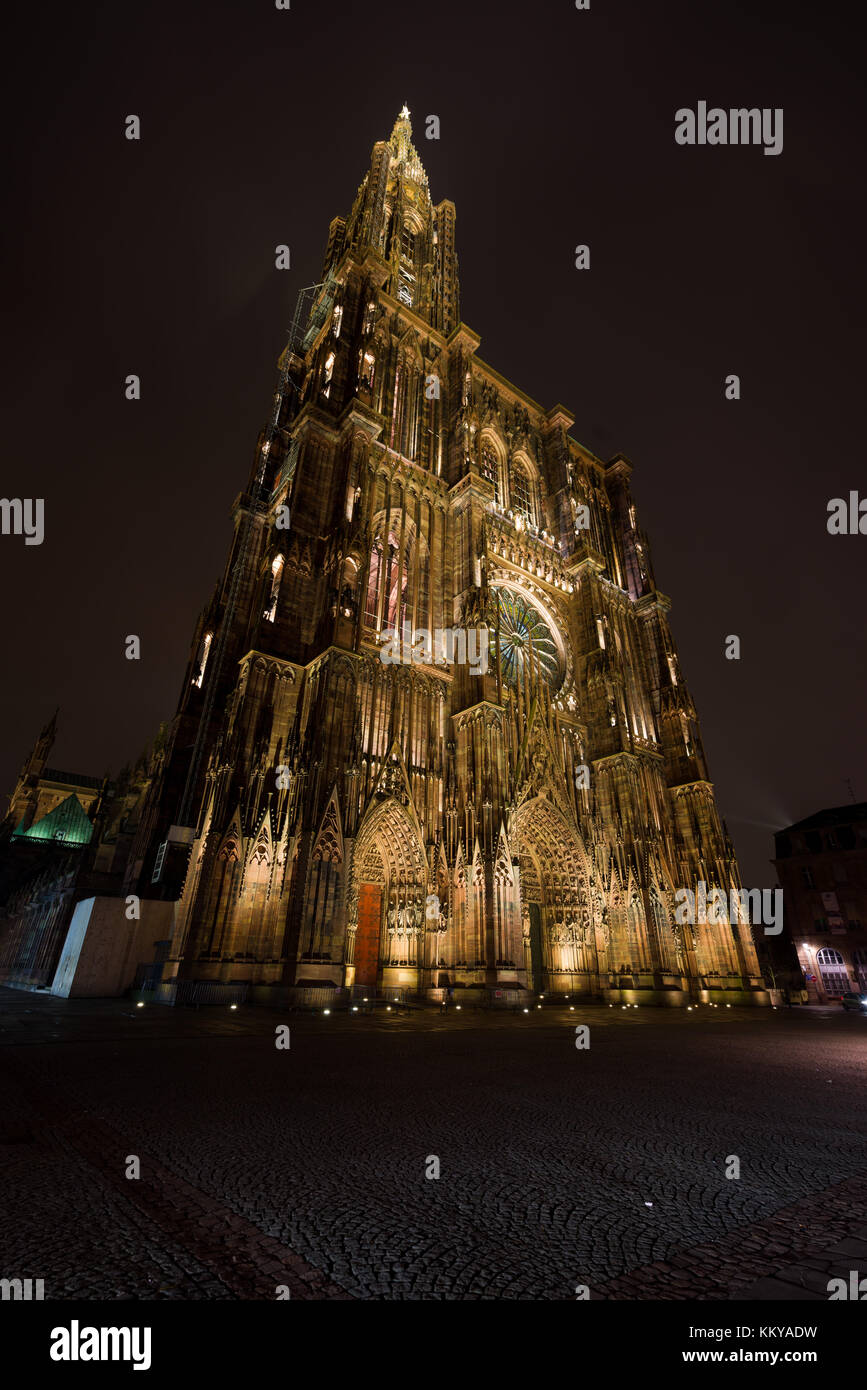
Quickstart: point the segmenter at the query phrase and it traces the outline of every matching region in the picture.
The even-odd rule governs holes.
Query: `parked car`
[[[855,1011],[867,1014],[867,994],[863,995],[859,993],[848,992],[842,996],[842,1002],[844,1010]]]

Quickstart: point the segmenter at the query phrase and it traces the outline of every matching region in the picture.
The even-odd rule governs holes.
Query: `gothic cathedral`
[[[177,901],[163,978],[247,982],[256,987],[328,987],[424,995],[449,986],[458,998],[521,999],[521,991],[657,1003],[768,1001],[748,923],[679,924],[675,894],[700,882],[729,891],[740,886],[734,850],[720,821],[696,719],[630,490],[631,465],[622,454],[604,463],[569,435],[574,418],[561,405],[545,410],[477,356],[481,339],[461,321],[453,203],[433,204],[404,107],[388,140],[377,143],[349,216],[331,223],[321,282],[302,300],[246,489],[234,503],[234,537],[225,571],[197,626],[182,692],[130,859],[124,892]],[[472,633],[486,644],[472,663],[455,637]],[[426,639],[451,633],[451,648]]]

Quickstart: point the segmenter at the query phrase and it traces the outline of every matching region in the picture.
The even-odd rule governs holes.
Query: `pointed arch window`
[[[368,391],[372,391],[374,382],[375,368],[375,357],[373,351],[367,350],[359,354],[360,361],[359,374],[359,383],[360,387]]]
[[[415,286],[415,257],[416,239],[415,234],[410,226],[404,225],[401,230],[400,239],[400,249],[398,298],[409,307],[413,305]]]
[[[500,464],[499,455],[490,440],[486,439],[482,441],[481,452],[481,471],[484,478],[493,484],[495,502],[498,507],[502,501],[500,481]]]
[[[375,625],[377,616],[377,605],[382,566],[383,547],[381,539],[377,538],[373,545],[371,553],[368,580],[367,595],[365,609],[365,622],[369,625]]]
[[[365,606],[365,625],[375,627],[381,611],[383,629],[400,629],[403,623],[412,621],[415,608],[415,620],[419,627],[427,627],[429,600],[429,560],[427,544],[418,540],[414,525],[408,521],[405,528],[403,556],[400,551],[401,524],[398,516],[393,522],[386,544],[381,532],[375,540],[371,552]],[[415,595],[413,586],[416,573],[418,578],[418,591]]]
[[[521,515],[528,524],[535,525],[536,519],[534,488],[525,468],[521,463],[515,462],[512,468],[510,505],[514,512]]]
[[[266,620],[273,623],[275,619],[284,563],[283,555],[277,555],[271,565],[272,577],[271,589],[267,607],[264,611],[263,615]]]

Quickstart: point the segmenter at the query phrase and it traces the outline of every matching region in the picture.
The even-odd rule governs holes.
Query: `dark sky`
[[[298,289],[318,279],[329,219],[348,211],[375,141],[386,137],[406,100],[434,196],[456,202],[463,319],[482,336],[481,356],[546,407],[561,401],[576,414],[574,435],[604,458],[619,450],[631,457],[640,520],[650,533],[658,585],[673,598],[672,625],[701,719],[712,775],[749,884],[771,884],[772,830],[820,808],[867,796],[863,610],[867,537],[827,535],[827,500],[867,486],[862,450],[864,185],[862,48],[852,27],[860,9],[759,0],[595,0],[586,14],[568,0],[515,3],[347,3],[295,0],[285,13],[268,0],[151,0],[146,4],[87,4],[23,6],[5,64],[7,145],[4,306],[7,322],[3,496],[45,497],[47,534],[42,547],[0,537],[4,630],[0,787],[9,789],[42,721],[62,706],[54,765],[97,775],[136,754],[174,710],[193,625],[226,558],[229,503],[245,483]],[[674,111],[699,102],[784,109],[784,150],[777,158],[752,147],[677,147]],[[126,374],[142,375],[143,400],[124,401]],[[290,244],[293,270],[274,270],[274,246]],[[573,269],[575,244],[591,245],[591,271]],[[123,138],[128,113],[142,117],[141,143]],[[724,377],[739,373],[743,399],[725,401]],[[125,660],[124,636],[142,637],[142,661]],[[427,113],[441,117],[440,142],[423,139]],[[741,636],[742,660],[724,659],[725,636]]]

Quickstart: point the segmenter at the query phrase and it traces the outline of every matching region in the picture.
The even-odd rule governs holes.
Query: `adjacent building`
[[[35,989],[51,989],[78,904],[101,898],[112,902],[118,933],[126,941],[137,918],[126,918],[119,898],[130,852],[151,781],[163,755],[160,735],[150,750],[112,779],[67,772],[47,765],[57,734],[57,713],[41,731],[23,766],[0,828],[0,983]],[[139,962],[137,958],[131,962],[130,984]]]
[[[860,991],[867,994],[867,802],[828,808],[775,833],[775,866],[784,894],[786,930],[795,948],[810,1000],[822,1002],[837,999],[845,992]]]

